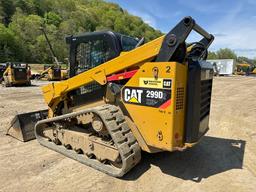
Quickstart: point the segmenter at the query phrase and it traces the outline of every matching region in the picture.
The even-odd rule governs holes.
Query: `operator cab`
[[[79,74],[83,72],[91,69],[117,57],[122,53],[120,52],[126,52],[136,48],[144,43],[144,37],[140,41],[139,39],[128,36],[122,34],[109,31],[105,31],[101,32],[96,32],[80,34],[81,35],[70,36],[66,38],[66,42],[70,47],[70,58],[69,76],[70,78]],[[95,82],[88,85],[83,86],[76,90],[70,93],[74,99],[74,105],[80,105],[85,102],[91,102],[95,100],[101,99],[105,94],[105,90],[102,86]]]
[[[7,65],[10,66],[12,67],[10,68],[17,69],[27,69],[28,65],[23,63],[15,62],[8,62]]]
[[[28,68],[28,64],[16,62],[8,62],[7,65],[10,66],[10,67],[13,71],[15,81],[23,81],[27,80]]]
[[[101,32],[86,33],[74,36],[70,36],[66,38],[66,42],[70,45],[70,78],[80,73],[88,70],[106,62],[114,58],[119,56],[121,52],[129,51],[135,48],[139,42],[139,40],[135,38],[118,33],[113,32],[109,31],[105,31]]]

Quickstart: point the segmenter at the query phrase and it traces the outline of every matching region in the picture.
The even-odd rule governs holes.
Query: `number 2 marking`
[[[168,66],[166,68],[166,73],[170,73],[171,68],[172,67]]]

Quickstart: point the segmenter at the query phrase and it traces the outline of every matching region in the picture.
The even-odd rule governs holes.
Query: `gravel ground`
[[[256,98],[256,78],[250,77],[237,77],[219,77],[214,79],[213,95],[212,100],[210,123],[210,130],[198,145],[193,148],[183,152],[151,154],[143,153],[142,162],[129,172],[124,178],[120,179],[114,178],[63,156],[39,145],[36,140],[25,143],[23,143],[5,135],[10,119],[17,113],[26,112],[46,108],[40,89],[41,85],[48,82],[33,82],[33,87],[18,87],[6,88],[0,87],[0,191],[38,191],[133,191],[170,191],[174,192],[181,191],[212,191],[234,192],[239,191],[256,191]]]

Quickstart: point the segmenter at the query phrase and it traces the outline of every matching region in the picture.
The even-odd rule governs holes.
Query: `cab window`
[[[121,38],[122,50],[125,51],[129,51],[135,48],[138,42],[138,40],[134,39],[134,38],[122,35]]]

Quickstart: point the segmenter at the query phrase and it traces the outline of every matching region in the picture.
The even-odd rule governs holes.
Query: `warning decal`
[[[163,108],[163,109],[168,107],[171,103],[171,90],[169,89],[154,89],[148,88],[128,87],[124,87],[122,91],[122,98],[125,103],[140,105],[144,106],[148,106],[158,108],[160,107]]]
[[[142,87],[153,88],[160,89],[164,88],[165,89],[171,89],[172,81],[171,79],[166,79],[160,78],[154,79],[156,78],[140,78],[139,81],[139,86]]]

